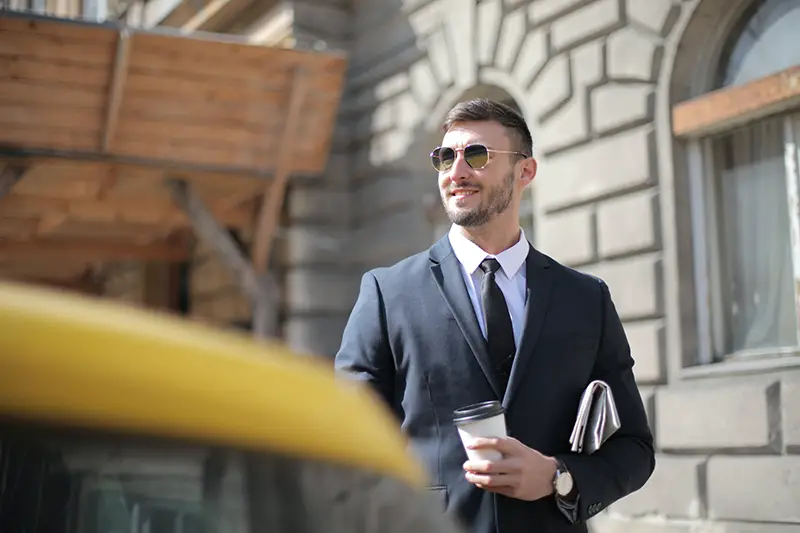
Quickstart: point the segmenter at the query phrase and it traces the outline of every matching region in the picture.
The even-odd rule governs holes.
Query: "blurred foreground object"
[[[328,532],[457,531],[428,501],[422,491],[425,474],[406,452],[406,444],[389,415],[367,389],[337,381],[331,369],[311,359],[297,356],[278,344],[264,345],[239,334],[219,331],[171,317],[60,292],[2,283],[0,287],[0,454],[0,531],[108,533],[112,532]]]

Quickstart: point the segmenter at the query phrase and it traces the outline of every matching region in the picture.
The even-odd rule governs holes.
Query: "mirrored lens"
[[[482,145],[470,145],[465,148],[464,153],[464,157],[469,166],[475,169],[482,169],[488,162],[488,151],[486,147]]]
[[[464,158],[468,165],[474,169],[481,169],[487,165],[489,158],[487,146],[477,144],[475,145],[468,145],[464,150]],[[449,170],[454,164],[456,157],[456,152],[453,148],[447,147],[438,147],[431,154],[431,161],[433,166],[437,171],[442,172]]]
[[[441,147],[434,150],[431,154],[431,158],[432,164],[437,171],[442,172],[451,168],[454,162],[456,155],[454,149],[447,147]]]

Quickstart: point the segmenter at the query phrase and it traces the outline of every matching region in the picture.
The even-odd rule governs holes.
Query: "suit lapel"
[[[488,353],[487,346],[481,330],[465,285],[460,265],[452,250],[448,237],[446,235],[430,249],[431,271],[436,282],[456,321],[482,370],[498,399],[502,397],[501,389],[495,375],[495,371]]]
[[[529,362],[533,355],[535,345],[538,338],[545,318],[550,296],[552,284],[552,269],[547,258],[540,253],[531,246],[526,263],[526,280],[527,286],[523,333],[514,359],[507,389],[503,399],[503,406],[507,408],[521,384],[522,377]]]

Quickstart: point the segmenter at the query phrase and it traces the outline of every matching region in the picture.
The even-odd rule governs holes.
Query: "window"
[[[713,350],[716,359],[723,356],[793,351],[798,345],[798,336],[795,285],[795,267],[800,268],[796,261],[792,236],[798,226],[797,138],[800,133],[798,118],[790,115],[766,118],[708,140],[707,156],[711,164],[706,213],[710,215],[706,225],[709,248],[709,278],[712,282]]]
[[[197,447],[134,443],[98,437],[92,438],[6,430],[0,433],[0,530],[58,533],[160,533],[228,531],[232,533],[246,533],[248,524],[244,504],[245,487],[238,457]]]
[[[440,502],[425,491],[416,490],[394,479],[350,467],[276,454],[256,453],[196,444],[50,428],[0,424],[0,532],[53,533],[346,533],[354,531],[438,533],[457,533],[456,525],[441,512]]]
[[[797,28],[800,28],[800,4],[795,0],[767,0],[754,3],[750,15],[744,18],[744,27],[737,33],[737,38],[730,43],[727,60],[720,71],[720,86],[724,87],[744,84],[800,64],[800,47],[798,43]]]
[[[800,4],[795,0],[756,1],[725,50],[713,92],[678,105],[673,111],[673,129],[678,136],[688,136],[692,184],[694,248],[700,340],[700,363],[768,356],[800,354],[800,329],[798,325],[800,298],[800,200],[798,166],[800,155],[800,107],[796,103],[800,88],[787,80],[800,75],[800,48],[797,44],[796,28],[800,27]]]

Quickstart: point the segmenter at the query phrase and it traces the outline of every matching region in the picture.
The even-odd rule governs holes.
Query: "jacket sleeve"
[[[378,282],[373,273],[368,272],[362,276],[359,294],[343,333],[341,345],[334,362],[337,373],[345,377],[368,383],[390,407],[393,405],[395,376],[394,363],[388,341],[386,316],[384,303]]]
[[[616,501],[644,486],[655,468],[655,459],[653,437],[649,427],[644,406],[634,378],[633,369],[634,364],[624,330],[606,284],[600,280],[603,309],[603,323],[597,358],[591,379],[605,381],[610,386],[619,412],[621,427],[592,455],[571,453],[558,455],[572,475],[579,496],[572,506],[558,501],[560,510],[571,522],[582,522],[592,517]]]

